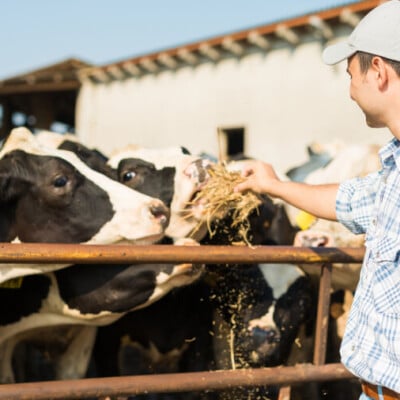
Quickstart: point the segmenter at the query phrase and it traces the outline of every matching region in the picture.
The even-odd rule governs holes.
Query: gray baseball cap
[[[322,57],[325,63],[331,65],[338,63],[350,57],[358,51],[369,53],[400,62],[400,0],[390,0],[378,6],[372,10],[360,21],[346,41],[340,42],[327,47],[323,52]]]

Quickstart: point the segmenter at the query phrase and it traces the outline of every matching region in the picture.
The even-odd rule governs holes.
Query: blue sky
[[[104,64],[235,31],[303,14],[352,2],[347,0],[182,0],[3,0],[0,4],[0,33],[1,37],[0,64],[0,80],[73,57],[96,64]]]

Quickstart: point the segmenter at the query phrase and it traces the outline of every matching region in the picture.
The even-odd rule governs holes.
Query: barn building
[[[68,131],[74,130],[75,122],[75,109],[78,92],[81,85],[77,73],[81,69],[92,65],[83,61],[71,58],[48,66],[0,81],[0,139],[5,138],[13,127],[23,125],[32,129],[52,129],[55,124],[60,124]]]
[[[281,171],[308,159],[306,147],[315,142],[325,143],[334,141],[384,143],[391,135],[385,130],[373,130],[366,127],[363,114],[349,97],[349,81],[345,62],[332,67],[324,64],[321,58],[322,49],[328,44],[346,37],[364,14],[383,1],[377,0],[366,0],[346,3],[334,8],[319,10],[312,13],[206,39],[196,42],[99,66],[82,66],[77,73],[79,80],[75,110],[75,131],[84,142],[107,153],[129,144],[156,147],[183,145],[194,153],[206,153],[220,159],[243,155],[270,161]]]

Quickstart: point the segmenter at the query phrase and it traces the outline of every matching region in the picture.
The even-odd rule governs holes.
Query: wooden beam
[[[221,54],[216,48],[211,46],[207,43],[203,43],[199,45],[199,51],[204,55],[214,61],[216,61],[220,59],[221,58]]]
[[[171,56],[166,53],[162,53],[158,56],[157,60],[164,65],[169,68],[173,69],[177,68],[178,64],[177,60]]]
[[[92,81],[91,73],[90,72],[92,68],[83,68],[79,70],[77,70],[77,76],[80,82],[83,83],[88,81]]]
[[[295,45],[299,44],[300,40],[298,35],[290,28],[283,24],[281,24],[276,27],[275,34],[282,39],[283,39],[293,45]]]
[[[152,73],[153,73],[159,70],[159,66],[152,60],[149,58],[145,57],[140,60],[140,64],[143,68]]]
[[[104,69],[100,68],[93,68],[91,71],[90,75],[97,80],[103,83],[108,82],[110,81],[110,77]]]
[[[315,28],[318,32],[320,32],[323,38],[327,40],[331,39],[334,35],[332,30],[327,23],[318,16],[314,15],[310,17],[309,22],[311,26]]]
[[[251,31],[248,36],[247,38],[248,42],[262,49],[267,50],[271,47],[271,43],[270,42],[265,36],[261,35],[256,31]]]
[[[360,22],[361,18],[359,15],[352,11],[348,8],[345,8],[340,14],[340,18],[339,16],[340,21],[349,25],[352,27],[355,27]]]
[[[131,75],[134,76],[138,76],[142,74],[142,70],[139,67],[139,66],[132,62],[127,61],[129,62],[124,62],[121,66],[123,69]]]
[[[179,49],[177,53],[180,58],[186,62],[193,65],[197,64],[199,61],[198,57],[194,54],[186,49],[187,48],[181,48],[183,49]]]
[[[72,81],[64,81],[55,83],[51,81],[47,82],[42,82],[33,84],[19,84],[0,86],[0,95],[8,95],[24,93],[43,92],[63,91],[78,90],[81,86],[81,82],[77,80]]]
[[[240,56],[244,54],[244,50],[243,46],[242,46],[231,38],[232,37],[227,37],[222,41],[222,45],[225,49],[238,56]]]
[[[120,80],[124,78],[126,76],[122,69],[116,65],[112,65],[108,67],[107,68],[107,72],[115,78]]]

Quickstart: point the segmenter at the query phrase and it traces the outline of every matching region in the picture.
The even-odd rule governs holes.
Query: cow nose
[[[170,216],[170,212],[163,202],[154,200],[150,205],[149,208],[150,212],[155,219],[159,220],[160,224],[165,228],[167,227],[169,222]]]
[[[279,332],[275,329],[271,327],[270,329],[257,327],[252,329],[252,334],[254,339],[258,346],[260,346],[263,344],[267,343],[269,344],[279,342],[280,338]]]

